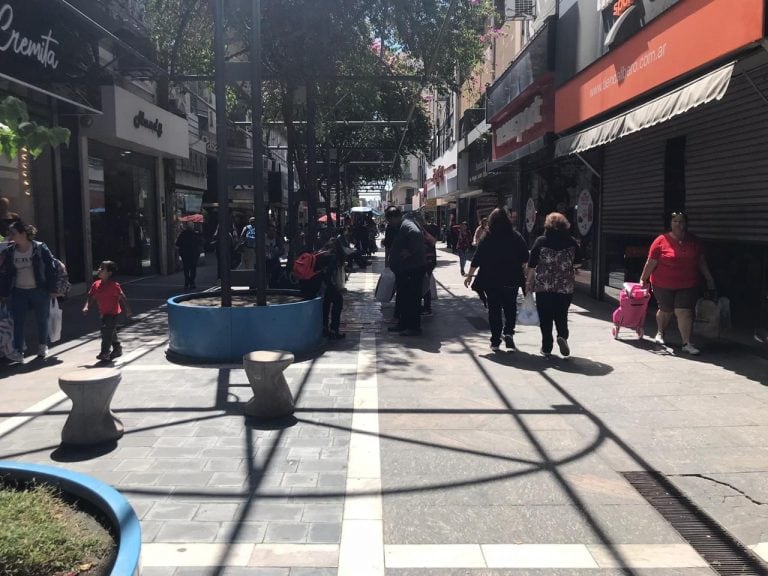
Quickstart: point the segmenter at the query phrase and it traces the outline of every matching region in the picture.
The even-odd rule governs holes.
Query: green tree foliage
[[[0,154],[9,159],[15,158],[22,148],[26,149],[33,158],[39,156],[47,146],[56,146],[69,143],[70,133],[68,129],[60,127],[49,128],[30,120],[26,104],[17,98],[8,95],[0,103]]]
[[[204,74],[212,72],[213,50],[213,28],[212,19],[207,0],[146,0],[146,9],[150,25],[150,36],[155,50],[158,63],[173,76],[177,74]]]

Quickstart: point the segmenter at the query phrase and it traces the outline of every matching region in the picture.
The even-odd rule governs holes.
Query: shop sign
[[[429,209],[433,209],[437,207],[438,203],[438,202],[437,198],[427,198],[425,202],[425,207]]]
[[[181,159],[189,159],[188,124],[185,119],[160,108],[128,91],[116,86],[101,86],[103,114],[93,119],[92,125],[84,130],[87,136],[115,146],[122,147],[152,155]]]
[[[630,38],[674,6],[682,0],[561,0],[557,26],[556,59],[556,85],[560,86]]]
[[[647,0],[638,0],[634,12],[645,13],[647,22],[649,11],[654,8],[653,14],[658,16],[662,7],[670,8],[662,17],[654,19],[640,31],[556,91],[555,102],[557,113],[555,120],[555,132],[562,132],[630,101],[695,69],[700,68],[763,38],[765,7],[764,0],[687,0],[678,4],[669,0],[654,3]],[[564,55],[558,55],[558,67],[563,60],[562,70],[567,68],[579,46],[567,42],[565,37],[562,48]],[[567,22],[564,15],[559,22]]]
[[[551,75],[536,81],[534,85],[535,91],[526,97],[512,103],[501,117],[501,123],[492,127],[493,140],[492,153],[492,159],[496,161],[502,159],[512,152],[537,140],[554,131],[554,98],[551,81]]]
[[[535,203],[533,198],[529,198],[526,204],[525,213],[525,224],[527,232],[530,233],[532,232],[535,226],[536,222],[536,210]]]
[[[59,64],[56,49],[59,43],[53,36],[53,31],[49,28],[45,34],[41,34],[36,38],[26,36],[23,31],[16,30],[13,26],[14,15],[13,8],[10,4],[2,4],[0,8],[0,52],[8,52],[35,60],[44,69],[50,68],[55,70]]]
[[[98,63],[91,48],[99,43],[100,33],[96,27],[73,19],[71,11],[65,4],[48,0],[0,0],[0,76],[21,82],[26,85],[63,101],[93,109],[98,107],[84,96],[83,88],[87,83],[87,73]]]
[[[589,232],[592,226],[594,219],[594,208],[592,198],[590,192],[585,189],[579,194],[576,213],[577,228],[581,236],[586,236]]]
[[[143,110],[139,110],[133,119],[133,126],[138,129],[142,127],[151,131],[156,134],[158,138],[162,138],[163,125],[157,117],[153,121],[149,120]]]

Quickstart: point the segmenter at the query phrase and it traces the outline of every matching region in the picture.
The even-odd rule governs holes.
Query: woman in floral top
[[[580,253],[579,246],[569,233],[570,223],[561,213],[553,212],[546,217],[544,227],[545,233],[536,240],[532,246],[528,265],[527,290],[535,292],[542,339],[541,353],[545,356],[550,356],[554,345],[552,331],[554,322],[557,333],[557,342],[562,356],[567,358],[570,354],[568,340],[569,334],[567,316],[574,289],[575,265],[580,262]]]

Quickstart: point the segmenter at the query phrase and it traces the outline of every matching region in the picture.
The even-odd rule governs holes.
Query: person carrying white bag
[[[57,296],[58,271],[52,253],[44,243],[35,240],[37,231],[34,226],[17,220],[9,226],[8,234],[9,246],[0,256],[0,299],[9,299],[8,308],[13,318],[13,350],[5,356],[13,363],[23,363],[25,343],[24,329],[27,311],[31,308],[34,312],[38,334],[38,358],[45,359],[48,353],[48,325],[51,303]]]
[[[557,342],[562,357],[570,356],[569,332],[567,316],[574,289],[575,279],[575,265],[580,262],[580,248],[569,232],[570,224],[564,215],[554,211],[545,217],[544,234],[537,239],[532,246],[528,264],[527,293],[535,292],[537,308],[542,339],[541,353],[546,357],[551,356],[554,342],[552,331],[554,323],[557,333]]]

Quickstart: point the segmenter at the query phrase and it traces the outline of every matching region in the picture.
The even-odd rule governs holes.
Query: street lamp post
[[[264,171],[262,117],[263,100],[262,95],[261,64],[262,55],[261,44],[261,0],[252,0],[252,15],[250,44],[252,128],[251,132],[254,206],[256,217],[255,276],[256,276],[257,305],[266,306],[266,264],[265,237],[267,222],[265,211],[264,192]]]

